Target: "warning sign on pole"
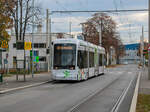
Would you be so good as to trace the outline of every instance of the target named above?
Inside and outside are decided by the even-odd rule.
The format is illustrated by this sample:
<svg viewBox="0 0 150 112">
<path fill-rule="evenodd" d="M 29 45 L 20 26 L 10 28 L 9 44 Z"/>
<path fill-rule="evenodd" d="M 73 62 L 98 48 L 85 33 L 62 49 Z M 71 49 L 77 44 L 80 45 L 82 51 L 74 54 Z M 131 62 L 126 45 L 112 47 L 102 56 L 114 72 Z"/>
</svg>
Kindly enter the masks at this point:
<svg viewBox="0 0 150 112">
<path fill-rule="evenodd" d="M 24 46 L 25 50 L 31 50 L 32 48 L 32 43 L 30 42 L 25 42 Z"/>
<path fill-rule="evenodd" d="M 0 47 L 3 48 L 8 48 L 8 41 L 4 40 L 1 42 L 1 46 Z"/>
<path fill-rule="evenodd" d="M 150 45 L 148 48 L 148 52 L 150 52 Z"/>
</svg>

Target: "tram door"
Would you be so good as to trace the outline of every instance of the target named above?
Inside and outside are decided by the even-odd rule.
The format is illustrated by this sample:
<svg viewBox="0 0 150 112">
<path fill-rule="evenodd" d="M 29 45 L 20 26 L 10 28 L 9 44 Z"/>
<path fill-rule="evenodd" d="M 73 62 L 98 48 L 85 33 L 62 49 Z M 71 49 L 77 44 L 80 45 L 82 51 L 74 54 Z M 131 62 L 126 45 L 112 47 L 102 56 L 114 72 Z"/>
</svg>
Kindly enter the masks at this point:
<svg viewBox="0 0 150 112">
<path fill-rule="evenodd" d="M 103 55 L 101 54 L 99 54 L 99 74 L 102 74 L 104 70 L 103 65 Z"/>
<path fill-rule="evenodd" d="M 96 77 L 99 73 L 98 58 L 98 52 L 96 47 L 95 49 L 94 58 L 94 62 L 95 68 L 94 75 L 96 75 Z"/>
</svg>

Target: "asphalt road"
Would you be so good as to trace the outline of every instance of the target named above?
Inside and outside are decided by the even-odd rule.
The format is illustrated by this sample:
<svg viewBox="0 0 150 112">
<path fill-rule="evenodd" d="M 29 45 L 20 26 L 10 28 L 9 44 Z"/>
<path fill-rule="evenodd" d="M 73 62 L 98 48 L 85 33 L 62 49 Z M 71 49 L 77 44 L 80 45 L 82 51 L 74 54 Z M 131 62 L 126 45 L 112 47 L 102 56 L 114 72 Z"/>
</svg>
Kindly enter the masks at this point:
<svg viewBox="0 0 150 112">
<path fill-rule="evenodd" d="M 107 69 L 105 75 L 104 75 L 90 79 L 86 81 L 76 83 L 68 82 L 63 82 L 51 83 L 45 84 L 40 86 L 27 89 L 4 95 L 0 95 L 0 112 L 67 112 L 75 106 L 81 102 L 90 95 L 94 93 L 96 92 L 94 91 L 100 91 L 96 95 L 82 104 L 75 110 L 73 111 L 82 112 L 110 112 L 113 107 L 117 101 L 118 98 L 126 87 L 128 86 L 130 81 L 136 78 L 137 70 L 137 66 L 133 65 L 125 65 L 127 66 L 122 66 L 115 68 Z M 129 107 L 131 99 L 131 98 L 132 93 L 130 96 L 126 98 L 126 105 Z"/>
</svg>

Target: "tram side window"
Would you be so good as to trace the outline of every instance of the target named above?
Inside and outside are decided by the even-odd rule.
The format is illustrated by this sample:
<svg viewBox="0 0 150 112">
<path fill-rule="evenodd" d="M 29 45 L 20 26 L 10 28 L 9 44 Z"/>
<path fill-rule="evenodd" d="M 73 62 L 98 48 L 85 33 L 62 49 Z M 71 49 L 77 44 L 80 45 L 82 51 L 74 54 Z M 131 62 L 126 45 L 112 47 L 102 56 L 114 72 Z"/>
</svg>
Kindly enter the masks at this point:
<svg viewBox="0 0 150 112">
<path fill-rule="evenodd" d="M 82 50 L 78 51 L 78 60 L 77 64 L 80 69 L 87 68 L 88 66 L 86 65 L 88 65 L 87 61 L 88 63 L 87 58 L 87 52 L 85 51 L 80 51 Z"/>
<path fill-rule="evenodd" d="M 101 54 L 99 54 L 99 66 L 102 66 L 103 64 L 103 55 Z"/>
<path fill-rule="evenodd" d="M 106 65 L 106 55 L 103 55 L 103 65 Z"/>
<path fill-rule="evenodd" d="M 93 52 L 89 52 L 89 67 L 94 67 L 94 53 Z"/>
</svg>

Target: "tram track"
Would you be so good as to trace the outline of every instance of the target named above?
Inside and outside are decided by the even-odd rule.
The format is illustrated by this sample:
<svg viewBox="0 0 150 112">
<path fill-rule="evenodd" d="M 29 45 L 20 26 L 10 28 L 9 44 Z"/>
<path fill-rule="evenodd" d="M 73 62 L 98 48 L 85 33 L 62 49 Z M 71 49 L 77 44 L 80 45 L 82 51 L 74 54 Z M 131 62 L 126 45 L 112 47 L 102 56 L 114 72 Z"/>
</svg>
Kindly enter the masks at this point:
<svg viewBox="0 0 150 112">
<path fill-rule="evenodd" d="M 9 111 L 14 112 L 51 112 L 49 111 L 56 112 L 111 112 L 115 105 L 117 105 L 114 110 L 118 107 L 119 111 L 124 112 L 128 112 L 126 108 L 127 108 L 132 105 L 123 105 L 127 102 L 133 99 L 129 96 L 132 96 L 132 91 L 134 86 L 135 85 L 131 84 L 133 86 L 129 89 L 129 93 L 128 93 L 123 101 L 119 107 L 119 101 L 120 103 L 119 97 L 123 98 L 122 95 L 129 85 L 133 79 L 137 80 L 136 79 L 136 67 L 134 66 L 130 66 L 124 67 L 125 66 L 122 67 L 113 69 L 113 73 L 110 71 L 106 72 L 106 75 L 95 77 L 88 80 L 74 83 L 75 82 L 61 81 L 55 81 L 44 84 L 39 86 L 26 89 L 12 92 L 10 93 L 0 95 L 0 110 L 3 112 Z"/>
<path fill-rule="evenodd" d="M 67 111 L 68 112 L 81 112 L 80 109 L 80 107 L 83 107 L 81 106 L 85 104 L 89 102 L 87 101 L 89 101 L 95 97 L 99 94 L 100 94 L 112 85 L 116 83 L 118 81 L 120 80 L 118 79 L 121 79 L 123 75 L 121 75 L 118 77 L 105 87 L 102 89 L 96 89 L 98 90 L 94 92 L 87 96 L 83 99 L 77 104 L 72 107 L 72 108 Z M 110 110 L 109 112 L 118 112 L 119 107 L 123 101 L 123 100 L 125 97 L 129 89 L 133 83 L 137 78 L 137 76 L 136 76 L 131 80 L 130 81 L 129 85 L 125 88 L 124 89 L 120 96 L 116 99 L 116 102 Z"/>
<path fill-rule="evenodd" d="M 135 79 L 134 77 L 130 82 L 129 84 L 124 90 L 117 100 L 117 101 L 113 107 L 111 111 L 112 112 L 118 112 L 119 110 L 119 108 L 126 96 L 129 90 L 132 85 L 133 83 L 134 85 L 134 81 L 137 80 L 137 75 Z"/>
<path fill-rule="evenodd" d="M 122 76 L 120 76 L 117 78 L 108 85 L 102 89 L 99 90 L 99 89 L 96 91 L 92 93 L 88 96 L 87 96 L 81 101 L 77 104 L 72 107 L 72 108 L 67 111 L 68 112 L 73 112 L 77 111 L 78 107 L 79 107 L 83 104 L 87 102 L 87 101 L 91 99 L 98 94 L 103 91 L 107 88 L 112 84 L 116 82 L 114 81 L 120 80 L 118 79 Z"/>
</svg>

